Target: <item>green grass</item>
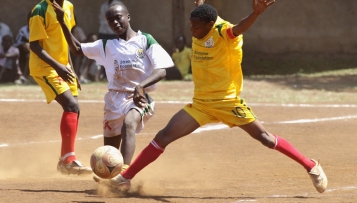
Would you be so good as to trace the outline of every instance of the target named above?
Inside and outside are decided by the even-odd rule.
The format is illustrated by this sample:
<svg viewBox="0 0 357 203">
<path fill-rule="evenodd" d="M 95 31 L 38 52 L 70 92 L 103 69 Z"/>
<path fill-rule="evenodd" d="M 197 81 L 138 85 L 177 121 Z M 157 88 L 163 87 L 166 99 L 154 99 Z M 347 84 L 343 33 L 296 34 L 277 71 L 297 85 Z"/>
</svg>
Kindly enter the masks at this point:
<svg viewBox="0 0 357 203">
<path fill-rule="evenodd" d="M 307 74 L 311 74 L 324 72 L 336 70 L 357 69 L 357 58 L 353 55 L 340 55 L 336 54 L 332 55 L 310 54 L 298 54 L 294 53 L 284 54 L 272 54 L 250 53 L 249 51 L 244 54 L 242 66 L 243 68 L 243 72 L 246 76 L 259 75 L 284 75 Z"/>
</svg>

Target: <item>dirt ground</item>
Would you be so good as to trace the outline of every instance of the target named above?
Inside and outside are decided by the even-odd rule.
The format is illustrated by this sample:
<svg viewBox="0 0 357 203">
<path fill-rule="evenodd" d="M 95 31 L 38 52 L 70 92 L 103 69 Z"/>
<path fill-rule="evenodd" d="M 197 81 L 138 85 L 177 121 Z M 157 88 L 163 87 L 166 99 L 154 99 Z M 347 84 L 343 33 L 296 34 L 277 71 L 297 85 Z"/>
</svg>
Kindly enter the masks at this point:
<svg viewBox="0 0 357 203">
<path fill-rule="evenodd" d="M 1 101 L 0 106 L 0 203 L 106 203 L 123 202 L 127 203 L 150 202 L 183 202 L 208 203 L 212 202 L 227 203 L 250 202 L 302 202 L 306 203 L 329 202 L 357 202 L 356 138 L 356 127 L 357 111 L 355 105 L 341 105 L 332 106 L 327 103 L 301 106 L 260 103 L 251 105 L 255 113 L 269 131 L 287 139 L 304 154 L 311 158 L 320 160 L 329 181 L 327 192 L 321 194 L 316 191 L 306 171 L 298 164 L 276 151 L 266 148 L 238 128 L 229 129 L 220 124 L 204 126 L 198 131 L 169 145 L 161 157 L 138 174 L 132 181 L 132 190 L 124 197 L 116 197 L 108 193 L 98 194 L 97 185 L 90 176 L 64 176 L 57 173 L 56 166 L 59 156 L 60 144 L 59 123 L 62 110 L 57 103 L 47 105 L 42 101 Z M 103 103 L 100 98 L 94 101 L 80 100 L 81 111 L 80 122 L 76 145 L 76 155 L 85 165 L 89 166 L 89 157 L 96 148 L 102 145 L 102 128 L 101 124 Z M 184 103 L 159 102 L 153 119 L 149 121 L 142 132 L 137 135 L 137 148 L 134 156 L 147 146 L 157 131 L 164 127 L 173 114 L 182 107 Z"/>
</svg>

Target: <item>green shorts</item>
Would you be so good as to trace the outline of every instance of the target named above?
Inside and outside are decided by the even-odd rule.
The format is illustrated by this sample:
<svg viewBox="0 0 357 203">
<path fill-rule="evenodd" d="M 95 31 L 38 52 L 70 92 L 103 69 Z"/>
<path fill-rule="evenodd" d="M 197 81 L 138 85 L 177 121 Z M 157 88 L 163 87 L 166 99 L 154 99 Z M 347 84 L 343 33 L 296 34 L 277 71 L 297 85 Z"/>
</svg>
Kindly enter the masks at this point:
<svg viewBox="0 0 357 203">
<path fill-rule="evenodd" d="M 221 122 L 231 127 L 244 125 L 252 122 L 257 119 L 251 108 L 245 103 L 244 99 L 238 97 L 234 99 L 216 100 L 205 100 L 193 99 L 193 103 L 186 105 L 183 109 L 189 114 L 202 126 L 209 123 L 214 123 Z"/>
</svg>

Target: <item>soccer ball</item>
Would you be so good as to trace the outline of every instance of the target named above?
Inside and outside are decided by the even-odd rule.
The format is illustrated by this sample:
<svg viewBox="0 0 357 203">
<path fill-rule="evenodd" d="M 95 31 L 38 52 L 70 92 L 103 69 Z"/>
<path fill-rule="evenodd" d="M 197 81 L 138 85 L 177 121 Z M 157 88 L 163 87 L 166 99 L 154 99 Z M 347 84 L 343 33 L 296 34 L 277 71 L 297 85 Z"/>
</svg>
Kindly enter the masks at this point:
<svg viewBox="0 0 357 203">
<path fill-rule="evenodd" d="M 105 179 L 109 179 L 114 177 L 120 173 L 123 166 L 123 158 L 120 152 L 117 148 L 107 145 L 99 147 L 95 150 L 91 156 L 90 163 L 92 169 L 95 174 L 101 178 Z"/>
</svg>

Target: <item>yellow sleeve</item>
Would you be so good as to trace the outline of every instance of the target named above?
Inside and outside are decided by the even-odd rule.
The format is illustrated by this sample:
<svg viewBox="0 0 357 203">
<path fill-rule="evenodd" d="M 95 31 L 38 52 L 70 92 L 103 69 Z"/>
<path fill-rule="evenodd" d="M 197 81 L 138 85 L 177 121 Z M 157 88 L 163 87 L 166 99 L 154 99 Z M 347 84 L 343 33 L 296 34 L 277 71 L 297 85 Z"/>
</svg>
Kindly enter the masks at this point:
<svg viewBox="0 0 357 203">
<path fill-rule="evenodd" d="M 35 8 L 29 21 L 29 31 L 30 29 L 29 36 L 29 42 L 31 42 L 48 38 L 47 32 L 46 32 L 44 23 L 44 19 L 40 14 L 39 16 L 38 12 Z"/>
</svg>

